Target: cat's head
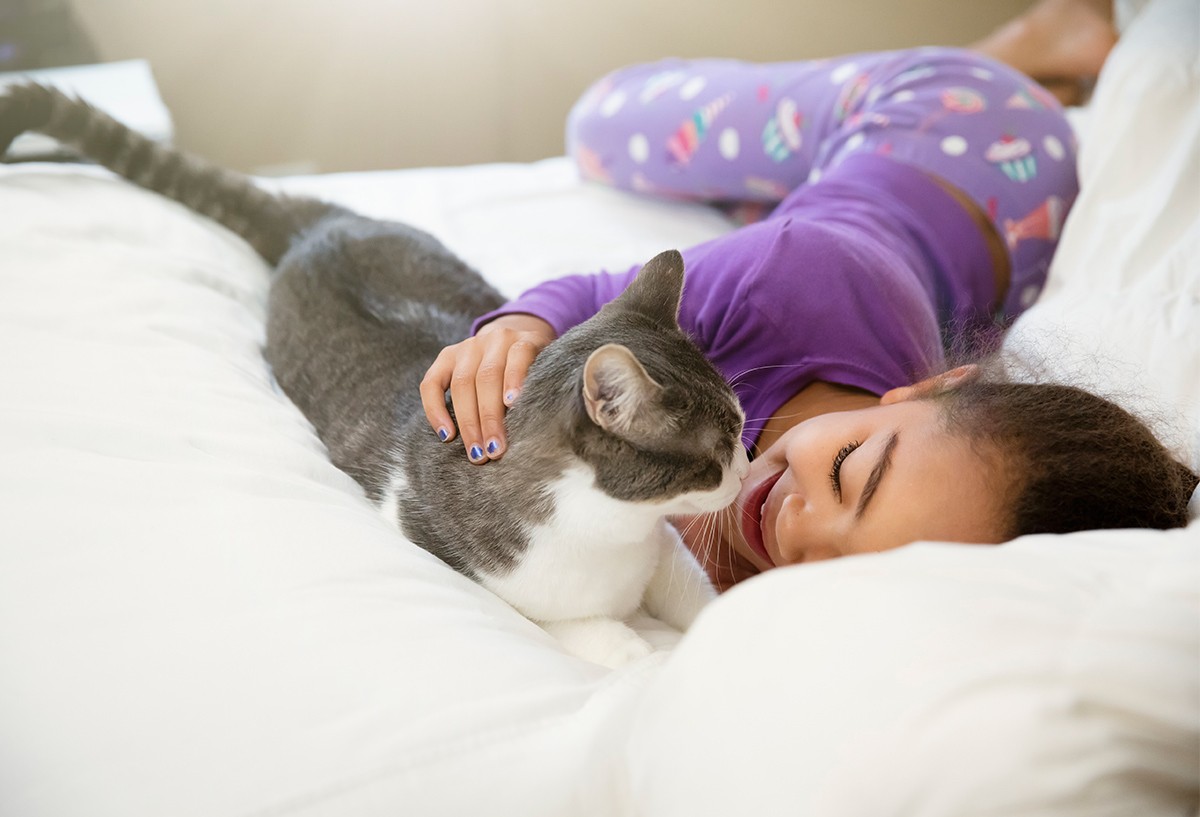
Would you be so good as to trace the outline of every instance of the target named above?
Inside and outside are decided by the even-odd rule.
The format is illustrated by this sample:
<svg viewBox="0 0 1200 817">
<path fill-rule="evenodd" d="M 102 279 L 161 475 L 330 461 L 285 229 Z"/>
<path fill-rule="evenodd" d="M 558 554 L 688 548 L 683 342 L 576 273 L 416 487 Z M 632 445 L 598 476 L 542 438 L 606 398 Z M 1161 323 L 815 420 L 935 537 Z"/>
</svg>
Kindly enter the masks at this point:
<svg viewBox="0 0 1200 817">
<path fill-rule="evenodd" d="M 589 320 L 570 330 L 540 354 L 530 372 L 521 397 L 523 419 L 539 423 L 544 433 L 552 430 L 571 451 L 594 471 L 597 487 L 615 498 L 661 506 L 663 514 L 704 512 L 722 508 L 736 497 L 749 463 L 740 438 L 745 417 L 731 388 L 679 326 L 678 317 L 684 279 L 683 257 L 676 251 L 663 252 L 645 265 L 625 292 Z"/>
</svg>

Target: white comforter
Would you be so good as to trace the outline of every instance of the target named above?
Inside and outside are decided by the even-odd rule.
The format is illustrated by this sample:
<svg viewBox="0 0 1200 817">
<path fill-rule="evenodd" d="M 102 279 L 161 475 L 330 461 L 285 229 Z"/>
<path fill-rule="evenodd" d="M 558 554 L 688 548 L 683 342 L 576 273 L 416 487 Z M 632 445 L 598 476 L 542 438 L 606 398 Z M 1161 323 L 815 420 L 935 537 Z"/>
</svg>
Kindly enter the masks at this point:
<svg viewBox="0 0 1200 817">
<path fill-rule="evenodd" d="M 266 270 L 243 243 L 182 209 L 94 171 L 23 165 L 0 170 L 0 811 L 21 817 L 183 815 L 836 815 L 1139 815 L 1188 813 L 1200 787 L 1200 526 L 1172 532 L 1124 531 L 1023 539 L 994 549 L 928 542 L 889 553 L 775 571 L 723 595 L 684 638 L 647 619 L 638 623 L 663 650 L 616 673 L 574 659 L 505 604 L 398 536 L 329 460 L 301 414 L 271 386 L 260 352 Z M 1134 21 L 1100 81 L 1083 156 L 1084 194 L 1069 222 L 1046 298 L 1019 325 L 1014 344 L 1066 337 L 1085 358 L 1105 345 L 1102 387 L 1147 396 L 1177 422 L 1180 445 L 1200 439 L 1200 13 L 1190 0 L 1159 0 Z M 332 197 L 369 214 L 404 219 L 431 230 L 512 293 L 546 276 L 642 261 L 663 248 L 693 244 L 729 228 L 705 209 L 639 200 L 579 183 L 565 159 L 545 163 L 295 179 L 282 186 Z"/>
</svg>

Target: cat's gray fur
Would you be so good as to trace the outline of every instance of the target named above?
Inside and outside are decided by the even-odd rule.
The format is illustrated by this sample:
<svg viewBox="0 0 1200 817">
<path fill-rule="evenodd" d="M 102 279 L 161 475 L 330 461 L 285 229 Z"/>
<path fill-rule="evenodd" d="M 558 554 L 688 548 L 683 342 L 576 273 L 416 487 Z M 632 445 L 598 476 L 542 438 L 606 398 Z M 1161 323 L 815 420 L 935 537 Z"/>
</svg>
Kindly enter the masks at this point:
<svg viewBox="0 0 1200 817">
<path fill-rule="evenodd" d="M 472 318 L 502 304 L 501 295 L 431 236 L 406 225 L 373 220 L 318 201 L 270 195 L 240 176 L 148 141 L 86 104 L 39 85 L 25 83 L 0 94 L 0 152 L 25 129 L 46 133 L 133 181 L 211 217 L 245 238 L 276 269 L 269 294 L 266 354 L 278 383 L 311 422 L 337 466 L 352 476 L 408 537 L 461 572 L 490 586 L 527 614 L 542 620 L 620 617 L 630 612 L 627 600 L 599 610 L 575 609 L 569 598 L 538 598 L 537 577 L 512 577 L 527 562 L 569 572 L 575 563 L 552 554 L 540 561 L 528 552 L 534 539 L 553 550 L 564 537 L 591 547 L 587 531 L 563 527 L 583 509 L 563 509 L 558 502 L 598 502 L 596 513 L 629 515 L 629 529 L 667 553 L 672 582 L 696 584 L 696 566 L 671 555 L 660 518 L 666 513 L 713 510 L 732 499 L 746 459 L 738 441 L 743 418 L 730 388 L 676 325 L 683 273 L 679 253 L 664 253 L 649 263 L 623 296 L 543 350 L 530 370 L 522 394 L 505 419 L 508 448 L 503 458 L 484 467 L 469 464 L 460 445 L 442 443 L 430 432 L 417 386 L 439 350 L 468 336 Z M 685 627 L 704 598 L 686 604 L 672 622 Z M 580 575 L 575 596 L 606 580 L 602 575 Z M 613 559 L 640 559 L 637 542 L 613 553 Z M 613 647 L 611 642 L 588 656 L 614 664 Z M 636 600 L 652 579 L 634 577 Z M 576 477 L 591 485 L 581 493 L 571 486 Z M 560 584 L 563 576 L 547 575 L 541 581 Z"/>
</svg>

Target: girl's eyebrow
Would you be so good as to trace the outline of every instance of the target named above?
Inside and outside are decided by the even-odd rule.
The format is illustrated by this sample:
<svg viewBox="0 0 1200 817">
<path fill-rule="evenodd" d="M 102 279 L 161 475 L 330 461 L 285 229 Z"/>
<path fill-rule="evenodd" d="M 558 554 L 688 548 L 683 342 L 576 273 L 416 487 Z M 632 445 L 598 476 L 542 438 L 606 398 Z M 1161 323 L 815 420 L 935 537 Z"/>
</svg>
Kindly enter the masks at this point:
<svg viewBox="0 0 1200 817">
<path fill-rule="evenodd" d="M 861 520 L 869 503 L 873 497 L 883 477 L 891 466 L 893 454 L 898 442 L 899 432 L 893 431 L 867 479 L 855 512 L 855 520 Z"/>
</svg>

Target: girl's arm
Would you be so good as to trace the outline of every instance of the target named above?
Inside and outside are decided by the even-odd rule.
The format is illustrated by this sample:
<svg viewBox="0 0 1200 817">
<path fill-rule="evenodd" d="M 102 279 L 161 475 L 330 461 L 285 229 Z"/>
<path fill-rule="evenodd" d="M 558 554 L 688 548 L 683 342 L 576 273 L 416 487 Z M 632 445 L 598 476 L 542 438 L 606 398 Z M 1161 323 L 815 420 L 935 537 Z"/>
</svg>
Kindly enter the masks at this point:
<svg viewBox="0 0 1200 817">
<path fill-rule="evenodd" d="M 427 372 L 420 387 L 426 417 L 441 440 L 450 441 L 458 434 L 470 461 L 479 464 L 501 457 L 505 451 L 504 414 L 517 398 L 528 371 L 537 354 L 559 335 L 594 315 L 602 306 L 622 292 L 640 268 L 636 267 L 625 273 L 616 274 L 603 272 L 591 275 L 576 275 L 545 282 L 499 309 L 476 320 L 474 336 L 444 349 Z M 444 394 L 449 389 L 458 429 L 446 409 Z"/>
</svg>

